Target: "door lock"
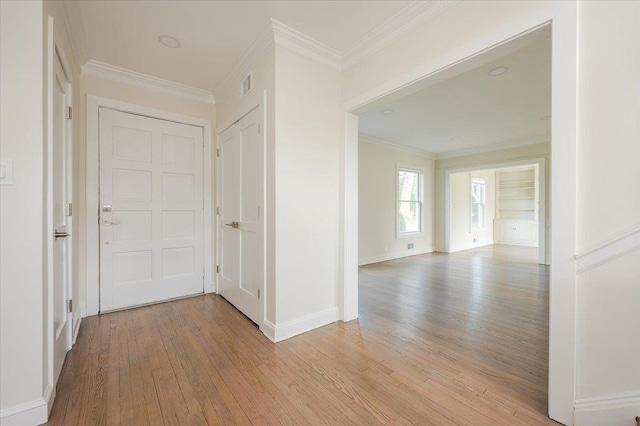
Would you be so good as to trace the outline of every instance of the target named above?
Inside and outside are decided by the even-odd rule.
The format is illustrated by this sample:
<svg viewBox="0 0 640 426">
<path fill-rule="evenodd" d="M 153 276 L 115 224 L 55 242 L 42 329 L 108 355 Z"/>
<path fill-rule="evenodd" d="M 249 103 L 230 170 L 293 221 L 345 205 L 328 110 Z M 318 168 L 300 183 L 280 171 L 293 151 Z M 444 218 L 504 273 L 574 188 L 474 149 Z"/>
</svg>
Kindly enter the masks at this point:
<svg viewBox="0 0 640 426">
<path fill-rule="evenodd" d="M 225 226 L 229 226 L 233 228 L 238 229 L 239 227 L 239 222 L 233 222 L 229 224 L 225 224 Z"/>
</svg>

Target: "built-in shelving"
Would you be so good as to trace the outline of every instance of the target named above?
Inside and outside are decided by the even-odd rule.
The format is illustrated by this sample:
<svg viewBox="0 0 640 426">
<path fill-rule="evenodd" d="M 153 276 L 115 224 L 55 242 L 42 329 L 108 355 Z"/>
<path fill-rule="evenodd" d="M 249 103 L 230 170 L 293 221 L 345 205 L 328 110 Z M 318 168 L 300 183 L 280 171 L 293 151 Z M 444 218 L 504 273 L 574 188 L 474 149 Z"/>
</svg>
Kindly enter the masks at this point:
<svg viewBox="0 0 640 426">
<path fill-rule="evenodd" d="M 533 166 L 501 170 L 496 171 L 496 206 L 495 241 L 500 243 L 524 245 L 537 245 L 538 198 L 538 168 Z"/>
</svg>

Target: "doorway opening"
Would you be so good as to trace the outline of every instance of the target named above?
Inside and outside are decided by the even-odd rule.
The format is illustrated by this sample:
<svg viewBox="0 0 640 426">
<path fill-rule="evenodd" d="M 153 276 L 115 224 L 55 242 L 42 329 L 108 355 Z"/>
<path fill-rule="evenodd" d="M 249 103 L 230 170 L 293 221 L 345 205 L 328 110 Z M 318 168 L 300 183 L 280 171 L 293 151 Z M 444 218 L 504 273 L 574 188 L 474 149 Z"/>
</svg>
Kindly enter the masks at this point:
<svg viewBox="0 0 640 426">
<path fill-rule="evenodd" d="M 490 374 L 496 377 L 493 390 L 505 386 L 518 395 L 529 395 L 518 402 L 533 416 L 546 418 L 548 397 L 549 309 L 549 244 L 547 224 L 550 210 L 548 164 L 551 158 L 551 27 L 545 26 L 517 40 L 519 44 L 498 55 L 494 52 L 484 60 L 474 57 L 475 65 L 457 65 L 448 70 L 448 78 L 431 78 L 380 98 L 358 110 L 358 167 L 360 298 L 359 310 L 361 318 L 383 321 L 437 347 L 444 357 L 455 358 L 468 375 Z"/>
</svg>

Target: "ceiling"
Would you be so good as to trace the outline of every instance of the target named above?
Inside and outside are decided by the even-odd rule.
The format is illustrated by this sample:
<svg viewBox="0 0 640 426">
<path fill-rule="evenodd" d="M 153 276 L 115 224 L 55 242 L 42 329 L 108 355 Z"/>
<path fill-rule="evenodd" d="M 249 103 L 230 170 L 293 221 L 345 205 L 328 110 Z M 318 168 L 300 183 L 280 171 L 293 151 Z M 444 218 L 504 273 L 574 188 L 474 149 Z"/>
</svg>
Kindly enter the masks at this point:
<svg viewBox="0 0 640 426">
<path fill-rule="evenodd" d="M 77 16 L 86 44 L 86 58 L 204 90 L 211 91 L 229 74 L 240 57 L 268 26 L 272 18 L 334 49 L 342 52 L 353 45 L 369 32 L 413 2 L 409 1 L 130 1 L 86 1 L 68 2 L 78 9 L 72 16 Z M 182 43 L 181 49 L 169 49 L 158 42 L 159 35 L 171 35 Z"/>
<path fill-rule="evenodd" d="M 395 143 L 407 145 L 443 156 L 453 153 L 462 153 L 500 148 L 509 145 L 521 145 L 549 141 L 551 123 L 551 37 L 546 37 L 532 45 L 395 101 L 383 105 L 359 115 L 359 131 L 364 134 Z M 489 72 L 499 66 L 509 67 L 507 72 L 496 77 L 489 76 Z M 381 114 L 384 109 L 394 110 L 392 114 Z"/>
</svg>

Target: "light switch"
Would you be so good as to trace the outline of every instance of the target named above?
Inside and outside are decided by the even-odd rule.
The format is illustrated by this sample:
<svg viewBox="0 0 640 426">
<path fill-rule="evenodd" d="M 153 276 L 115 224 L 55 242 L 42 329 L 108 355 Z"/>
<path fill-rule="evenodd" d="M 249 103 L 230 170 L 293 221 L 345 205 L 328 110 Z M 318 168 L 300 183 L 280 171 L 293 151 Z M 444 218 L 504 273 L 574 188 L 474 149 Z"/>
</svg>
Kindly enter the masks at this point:
<svg viewBox="0 0 640 426">
<path fill-rule="evenodd" d="M 9 159 L 4 158 L 0 158 L 0 185 L 13 185 L 13 161 Z"/>
</svg>

